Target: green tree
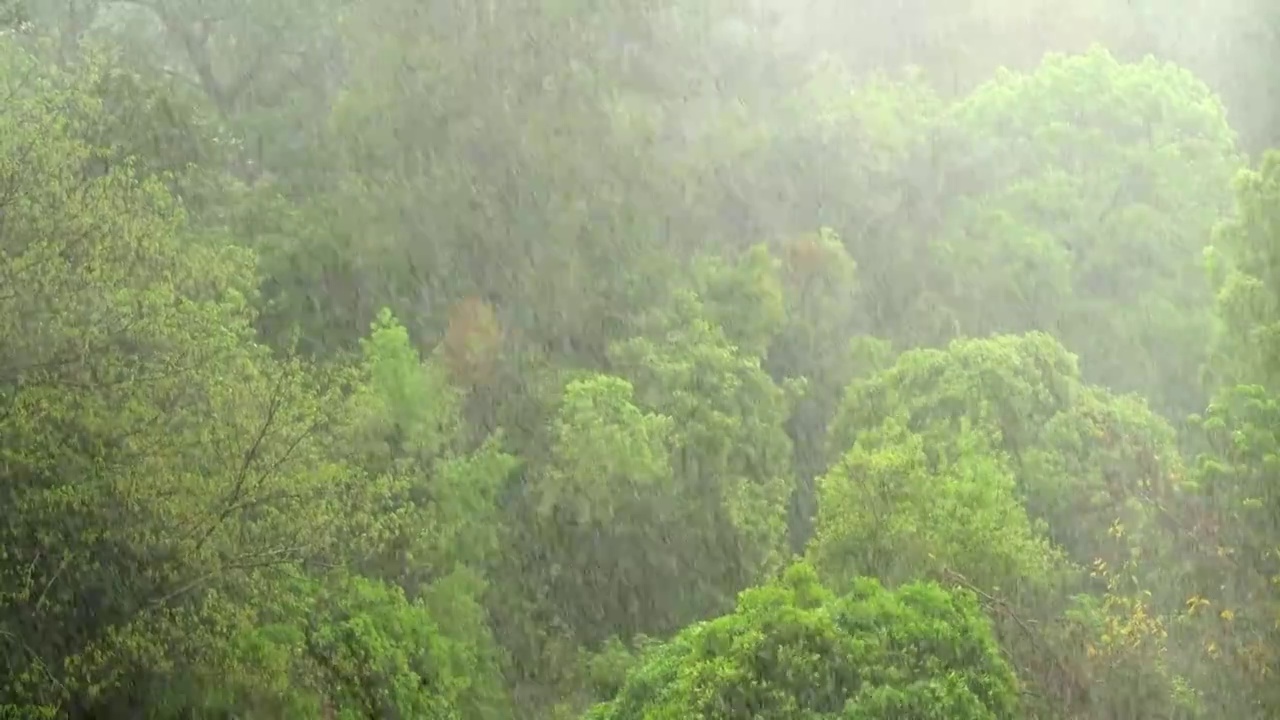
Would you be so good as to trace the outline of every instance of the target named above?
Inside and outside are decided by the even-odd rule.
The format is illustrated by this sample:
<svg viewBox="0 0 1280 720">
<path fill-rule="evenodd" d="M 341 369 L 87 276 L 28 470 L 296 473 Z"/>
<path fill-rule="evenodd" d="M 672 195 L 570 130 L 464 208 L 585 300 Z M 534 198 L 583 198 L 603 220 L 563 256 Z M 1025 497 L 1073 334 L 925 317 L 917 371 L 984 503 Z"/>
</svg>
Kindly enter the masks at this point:
<svg viewBox="0 0 1280 720">
<path fill-rule="evenodd" d="M 71 133 L 95 112 L 91 74 L 66 75 L 47 69 L 35 58 L 5 43 L 0 74 L 8 101 L 0 112 L 0 188 L 0 274 L 5 290 L 0 299 L 0 386 L 5 505 L 0 633 L 7 678 L 4 702 L 57 708 L 73 715 L 129 711 L 165 682 L 160 668 L 192 648 L 209 617 L 211 592 L 236 596 L 276 572 L 321 557 L 337 543 L 342 511 L 335 502 L 356 476 L 330 454 L 330 426 L 341 421 L 346 403 L 322 372 L 293 360 L 276 358 L 253 341 L 251 298 L 254 276 L 250 254 L 234 247 L 183 243 L 183 214 L 158 182 L 135 174 L 127 163 L 94 173 L 95 161 L 108 154 Z M 165 645 L 181 626 L 192 640 Z"/>
<path fill-rule="evenodd" d="M 503 449 L 500 434 L 475 441 L 463 422 L 461 393 L 449 384 L 447 374 L 437 358 L 423 361 L 404 327 L 385 308 L 374 322 L 368 337 L 361 342 L 364 355 L 345 433 L 338 438 L 338 450 L 363 473 L 366 483 L 357 494 L 348 495 L 344 534 L 351 539 L 346 565 L 366 578 L 384 581 L 402 591 L 413 612 L 425 614 L 437 624 L 433 633 L 455 654 L 458 667 L 452 701 L 460 717 L 503 718 L 511 713 L 500 678 L 503 656 L 493 637 L 485 599 L 490 587 L 486 573 L 499 556 L 502 535 L 499 495 L 519 463 Z"/>
<path fill-rule="evenodd" d="M 538 471 L 531 491 L 537 535 L 548 566 L 540 570 L 554 611 L 586 646 L 594 646 L 616 632 L 628 638 L 638 633 L 674 632 L 702 611 L 693 577 L 701 560 L 701 524 L 692 523 L 694 494 L 676 484 L 671 465 L 672 418 L 636 407 L 630 382 L 617 377 L 593 376 L 567 384 L 555 427 L 548 466 Z"/>
<path fill-rule="evenodd" d="M 1082 381 L 1073 356 L 1047 334 L 956 340 L 945 350 L 914 350 L 900 355 L 893 367 L 850 383 L 831 433 L 831 450 L 838 458 L 820 484 L 818 525 L 810 550 L 818 566 L 836 582 L 861 573 L 900 581 L 922 576 L 979 592 L 1022 679 L 1035 689 L 1037 712 L 1064 718 L 1080 712 L 1156 717 L 1184 706 L 1182 667 L 1162 661 L 1168 624 L 1181 608 L 1183 598 L 1165 591 L 1185 553 L 1165 519 L 1166 508 L 1179 508 L 1190 496 L 1169 425 L 1136 400 L 1115 397 Z M 1104 653 L 1099 649 L 1121 635 L 1125 640 Z"/>
<path fill-rule="evenodd" d="M 633 383 L 639 405 L 671 417 L 675 426 L 672 467 L 679 485 L 700 496 L 701 526 L 714 528 L 703 566 L 697 569 L 701 578 L 729 595 L 756 581 L 761 573 L 778 566 L 785 550 L 787 504 L 793 488 L 792 464 L 793 448 L 784 428 L 798 389 L 794 383 L 777 384 L 762 368 L 760 358 L 744 352 L 729 341 L 721 328 L 706 319 L 708 312 L 694 293 L 678 293 L 669 307 L 658 308 L 645 322 L 645 334 L 612 346 L 609 357 L 617 371 Z"/>
<path fill-rule="evenodd" d="M 970 173 L 936 246 L 952 270 L 962 331 L 970 335 L 1037 329 L 1055 332 L 1066 346 L 1079 353 L 1085 377 L 1121 392 L 1140 391 L 1162 410 L 1184 414 L 1198 407 L 1204 395 L 1195 380 L 1204 361 L 1202 338 L 1211 330 L 1210 295 L 1200 264 L 1212 226 L 1229 206 L 1228 184 L 1241 163 L 1221 103 L 1207 86 L 1184 69 L 1149 58 L 1140 63 L 1122 63 L 1097 46 L 1085 55 L 1048 57 L 1033 74 L 1002 73 L 952 108 L 945 123 L 963 135 L 967 151 L 951 174 Z"/>
<path fill-rule="evenodd" d="M 8 102 L 0 111 L 0 280 L 0 424 L 5 514 L 0 529 L 0 658 L 5 675 L 0 704 L 7 711 L 67 716 L 203 717 L 226 713 L 319 714 L 323 705 L 348 718 L 359 711 L 505 718 L 497 650 L 489 636 L 480 575 L 496 544 L 496 492 L 512 465 L 493 440 L 471 448 L 458 430 L 458 402 L 437 368 L 423 365 L 401 327 L 385 314 L 366 343 L 367 360 L 355 368 L 324 367 L 276 353 L 255 341 L 253 295 L 257 280 L 252 254 L 209 235 L 196 242 L 179 205 L 158 179 L 140 172 L 114 148 L 92 145 L 83 131 L 109 126 L 93 65 L 62 73 L 10 44 L 2 46 L 0 77 Z"/>
<path fill-rule="evenodd" d="M 1263 159 L 1258 168 L 1242 171 L 1236 182 L 1236 213 L 1217 229 L 1213 254 L 1220 332 L 1213 345 L 1213 374 L 1219 387 L 1191 436 L 1198 453 L 1193 475 L 1199 490 L 1197 503 L 1178 515 L 1181 527 L 1192 539 L 1188 552 L 1194 559 L 1195 572 L 1184 585 L 1190 616 L 1198 618 L 1199 640 L 1213 665 L 1225 665 L 1237 673 L 1236 683 L 1251 689 L 1234 707 L 1252 717 L 1264 717 L 1280 706 L 1273 679 L 1280 665 L 1276 619 L 1280 617 L 1280 555 L 1278 551 L 1280 504 L 1274 481 L 1280 449 L 1280 367 L 1276 353 L 1280 346 L 1280 276 L 1277 272 L 1277 231 L 1275 203 L 1280 196 L 1280 154 L 1272 152 Z"/>
<path fill-rule="evenodd" d="M 782 579 L 742 593 L 734 613 L 697 624 L 646 654 L 613 701 L 597 706 L 584 716 L 595 719 L 704 717 L 921 718 L 1017 718 L 1017 684 L 972 596 L 927 583 L 911 584 L 890 592 L 873 579 L 860 579 L 842 596 L 821 587 L 814 571 L 802 563 L 789 568 Z"/>
</svg>

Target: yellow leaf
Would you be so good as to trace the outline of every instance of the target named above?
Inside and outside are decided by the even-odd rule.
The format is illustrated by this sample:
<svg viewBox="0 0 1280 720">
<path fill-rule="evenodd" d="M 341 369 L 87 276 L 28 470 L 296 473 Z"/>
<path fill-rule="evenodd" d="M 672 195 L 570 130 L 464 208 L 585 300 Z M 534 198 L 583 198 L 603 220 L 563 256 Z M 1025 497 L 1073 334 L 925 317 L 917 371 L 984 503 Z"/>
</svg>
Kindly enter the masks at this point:
<svg viewBox="0 0 1280 720">
<path fill-rule="evenodd" d="M 1229 609 L 1223 609 L 1219 614 L 1222 619 L 1228 622 L 1232 621 L 1234 618 L 1234 613 Z"/>
<path fill-rule="evenodd" d="M 1193 614 L 1201 608 L 1209 606 L 1211 602 L 1199 595 L 1194 595 L 1187 599 L 1186 604 L 1189 611 Z"/>
</svg>

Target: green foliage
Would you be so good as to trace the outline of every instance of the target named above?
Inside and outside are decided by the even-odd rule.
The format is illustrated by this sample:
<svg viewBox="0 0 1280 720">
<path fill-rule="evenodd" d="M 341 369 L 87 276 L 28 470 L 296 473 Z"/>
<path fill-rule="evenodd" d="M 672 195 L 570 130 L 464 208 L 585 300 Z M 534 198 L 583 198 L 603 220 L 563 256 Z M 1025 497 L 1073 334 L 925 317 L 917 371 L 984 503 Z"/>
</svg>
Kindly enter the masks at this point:
<svg viewBox="0 0 1280 720">
<path fill-rule="evenodd" d="M 1070 404 L 1073 392 L 1080 386 L 1076 358 L 1046 333 L 1031 333 L 1024 335 L 1005 335 L 984 339 L 955 340 L 946 350 L 912 350 L 899 356 L 893 366 L 872 376 L 858 379 L 849 385 L 830 434 L 829 448 L 836 457 L 852 445 L 860 429 L 876 425 L 883 418 L 904 415 L 911 428 L 923 434 L 928 448 L 935 447 L 934 442 L 953 435 L 959 424 L 967 422 L 996 431 L 1000 442 L 1011 451 L 1029 444 L 1028 440 L 1055 414 Z"/>
<path fill-rule="evenodd" d="M 922 438 L 891 419 L 881 427 L 860 434 L 859 440 L 819 482 L 819 517 L 810 552 L 824 576 L 839 578 L 870 576 L 895 584 L 920 576 L 942 576 L 947 569 L 959 571 L 981 587 L 998 589 L 1015 583 L 1029 588 L 1048 579 L 1058 561 L 1056 552 L 1035 531 L 1022 504 L 1008 457 L 992 448 L 992 439 L 966 426 L 930 459 Z"/>
<path fill-rule="evenodd" d="M 347 517 L 346 534 L 357 541 L 349 546 L 349 556 L 364 574 L 395 583 L 419 609 L 438 623 L 441 642 L 447 643 L 459 666 L 459 685 L 450 704 L 462 717 L 501 718 L 510 713 L 499 680 L 502 653 L 495 643 L 483 599 L 489 588 L 483 572 L 499 555 L 501 538 L 499 492 L 518 462 L 501 448 L 501 437 L 489 437 L 474 446 L 462 425 L 460 394 L 447 383 L 443 370 L 433 361 L 424 362 L 412 345 L 406 330 L 388 311 L 382 311 L 363 343 L 364 357 L 347 435 L 342 445 L 369 475 L 367 484 L 347 498 L 353 513 Z"/>
<path fill-rule="evenodd" d="M 703 259 L 701 266 L 695 269 L 696 291 L 703 303 L 709 320 L 723 329 L 727 338 L 745 354 L 752 356 L 762 356 L 782 327 L 786 311 L 781 283 L 778 274 L 778 261 L 771 256 L 764 245 L 755 245 L 736 264 L 727 267 L 714 256 Z"/>
<path fill-rule="evenodd" d="M 744 353 L 728 341 L 721 329 L 704 319 L 703 304 L 693 294 L 679 294 L 668 313 L 654 316 L 651 334 L 614 345 L 609 354 L 615 365 L 634 382 L 641 403 L 674 419 L 674 470 L 680 484 L 694 493 L 717 520 L 716 541 L 707 548 L 713 552 L 718 573 L 726 573 L 727 587 L 748 583 L 778 562 L 785 535 L 785 510 L 793 485 L 790 475 L 792 446 L 784 427 L 794 395 L 778 385 L 763 370 L 759 359 Z"/>
<path fill-rule="evenodd" d="M 373 324 L 369 338 L 361 340 L 373 407 L 368 408 L 368 421 L 375 424 L 370 428 L 370 432 L 397 441 L 391 452 L 431 457 L 443 451 L 454 439 L 459 430 L 459 399 L 455 390 L 449 385 L 441 367 L 434 365 L 425 366 L 411 342 L 407 331 L 384 307 Z"/>
<path fill-rule="evenodd" d="M 669 642 L 647 653 L 614 700 L 597 706 L 583 717 L 594 719 L 705 717 L 812 718 L 928 718 L 1017 718 L 1017 684 L 972 596 L 921 582 L 890 591 L 871 578 L 854 582 L 849 593 L 838 597 L 820 585 L 815 572 L 802 563 L 789 568 L 782 579 L 742 594 L 735 613 L 691 626 Z"/>
<path fill-rule="evenodd" d="M 1181 529 L 1168 525 L 1167 516 L 1190 500 L 1172 429 L 1135 398 L 1113 396 L 1081 381 L 1073 356 L 1046 334 L 954 341 L 946 350 L 912 350 L 901 355 L 892 367 L 850 384 L 831 435 L 832 449 L 846 448 L 820 483 L 818 526 L 809 551 L 822 572 L 838 581 L 864 573 L 902 583 L 921 574 L 980 592 L 1021 677 L 1044 699 L 1037 712 L 1130 712 L 1133 681 L 1151 690 L 1142 702 L 1146 713 L 1178 705 L 1179 670 L 1161 659 L 1165 626 L 1179 610 L 1182 598 L 1162 587 L 1182 571 Z M 1127 640 L 1104 660 L 1118 672 L 1110 679 L 1098 676 L 1103 638 L 1118 636 L 1122 626 Z M 1095 603 L 1098 581 L 1110 577 L 1102 602 Z"/>
<path fill-rule="evenodd" d="M 394 714 L 446 718 L 463 718 L 457 698 L 477 668 L 464 665 L 466 654 L 449 647 L 422 603 L 408 604 L 398 590 L 356 579 L 331 596 L 319 598 L 318 608 L 308 622 L 305 644 L 308 656 L 320 669 L 323 686 L 344 719 Z"/>
<path fill-rule="evenodd" d="M 568 383 L 552 429 L 547 464 L 535 471 L 529 495 L 534 533 L 544 557 L 532 571 L 560 622 L 590 647 L 613 635 L 663 635 L 727 606 L 733 595 L 771 570 L 782 557 L 790 476 L 790 443 L 784 431 L 788 397 L 761 368 L 759 359 L 741 352 L 718 327 L 702 318 L 703 306 L 693 294 L 679 296 L 671 312 L 654 315 L 652 332 L 611 348 L 616 370 L 624 377 L 592 375 Z"/>
<path fill-rule="evenodd" d="M 1232 699 L 1237 712 L 1261 716 L 1280 703 L 1273 683 L 1280 661 L 1275 652 L 1280 604 L 1280 526 L 1280 502 L 1274 480 L 1280 457 L 1280 404 L 1276 393 L 1280 383 L 1275 357 L 1277 329 L 1280 325 L 1280 277 L 1276 273 L 1277 230 L 1272 202 L 1280 193 L 1280 157 L 1270 152 L 1256 170 L 1244 170 L 1235 182 L 1237 213 L 1221 225 L 1215 239 L 1218 314 L 1222 324 L 1214 345 L 1214 375 L 1221 385 L 1202 417 L 1195 418 L 1192 439 L 1198 452 L 1192 474 L 1198 490 L 1196 502 L 1178 517 L 1181 525 L 1196 542 L 1187 551 L 1192 569 L 1184 586 L 1188 597 L 1185 624 L 1194 629 L 1206 656 L 1232 673 L 1234 683 L 1251 691 Z"/>
<path fill-rule="evenodd" d="M 1222 259 L 1217 286 L 1217 307 L 1223 326 L 1216 353 L 1215 366 L 1225 383 L 1260 383 L 1273 392 L 1280 384 L 1280 305 L 1280 273 L 1278 261 L 1276 199 L 1280 197 L 1280 153 L 1273 152 L 1266 155 L 1257 170 L 1243 170 L 1235 180 L 1236 213 L 1219 227 L 1215 236 L 1214 250 Z"/>
<path fill-rule="evenodd" d="M 670 464 L 672 419 L 635 406 L 630 383 L 617 377 L 597 376 L 570 383 L 565 389 L 562 407 L 555 423 L 550 459 L 531 489 L 535 532 L 548 561 L 538 571 L 557 617 L 589 646 L 615 633 L 662 633 L 679 627 L 700 612 L 705 599 L 695 585 L 682 582 L 690 568 L 705 560 L 700 548 L 699 526 L 693 523 L 698 501 L 676 484 Z"/>
<path fill-rule="evenodd" d="M 8 705 L 115 714 L 153 697 L 156 716 L 255 708 L 291 713 L 315 706 L 319 687 L 345 709 L 370 704 L 416 714 L 447 706 L 471 718 L 467 687 L 492 694 L 476 661 L 439 685 L 420 684 L 424 632 L 461 646 L 460 656 L 480 657 L 488 632 L 482 617 L 465 624 L 455 608 L 448 633 L 433 630 L 426 610 L 430 592 L 409 607 L 400 591 L 363 578 L 338 588 L 345 610 L 302 610 L 301 597 L 317 592 L 299 572 L 317 562 L 370 561 L 361 551 L 388 552 L 390 537 L 370 537 L 370 529 L 414 539 L 401 560 L 419 555 L 432 564 L 387 578 L 446 578 L 467 558 L 478 563 L 493 546 L 494 521 L 482 515 L 511 464 L 493 447 L 468 455 L 443 453 L 457 430 L 456 410 L 443 384 L 417 380 L 418 360 L 388 315 L 370 339 L 367 390 L 343 392 L 343 378 L 291 359 L 278 359 L 253 341 L 252 260 L 242 249 L 208 243 L 181 244 L 183 216 L 160 184 L 137 175 L 127 163 L 94 173 L 89 161 L 107 156 L 78 138 L 62 109 L 79 108 L 70 119 L 88 123 L 99 106 L 80 77 L 52 74 L 45 85 L 15 86 L 0 122 L 6 129 L 0 155 L 7 195 L 0 237 L 0 274 L 5 280 L 1 390 L 7 508 L 0 642 L 8 678 L 1 696 Z M 393 443 L 392 459 L 432 460 L 433 498 L 419 505 L 397 502 L 415 483 L 399 480 L 351 440 L 372 435 Z M 303 637 L 337 669 L 322 682 L 313 664 L 297 666 Z M 483 590 L 453 583 L 454 592 L 432 604 L 457 606 Z M 322 630 L 300 636 L 303 619 L 317 612 Z M 373 651 L 384 665 L 358 659 Z"/>
<path fill-rule="evenodd" d="M 0 3 L 0 28 L 4 28 L 0 32 L 10 31 L 23 25 L 27 20 L 27 14 L 23 3 L 18 0 L 6 0 Z"/>
<path fill-rule="evenodd" d="M 623 498 L 645 494 L 652 488 L 660 495 L 670 494 L 671 474 L 667 446 L 672 430 L 671 418 L 642 411 L 633 404 L 631 384 L 619 378 L 601 376 L 571 383 L 565 389 L 564 405 L 557 423 L 551 463 L 538 505 L 540 513 L 549 514 L 555 506 L 565 509 L 577 522 L 611 524 L 617 511 L 613 504 Z"/>
<path fill-rule="evenodd" d="M 1235 19 L 1227 6 L 1081 3 L 871 3 L 852 28 L 836 3 L 741 2 L 297 2 L 0 2 L 0 717 L 409 717 L 557 720 L 579 717 L 980 717 L 1190 719 L 1275 717 L 1280 573 L 1277 493 L 1280 288 L 1276 247 L 1280 153 L 1241 173 L 1235 131 L 1256 148 L 1271 116 L 1248 61 L 1260 68 L 1273 11 Z"/>
<path fill-rule="evenodd" d="M 1001 73 L 952 109 L 945 123 L 965 139 L 972 186 L 948 223 L 940 245 L 960 293 L 978 295 L 960 306 L 974 312 L 961 322 L 966 333 L 980 335 L 988 331 L 1054 330 L 1067 346 L 1080 354 L 1085 377 L 1121 391 L 1139 391 L 1162 406 L 1187 413 L 1203 400 L 1194 383 L 1204 359 L 1202 338 L 1210 330 L 1209 295 L 1198 263 L 1211 226 L 1228 207 L 1227 187 L 1239 164 L 1224 109 L 1210 89 L 1186 70 L 1150 58 L 1140 63 L 1122 63 L 1097 46 L 1082 56 L 1049 56 L 1033 74 Z"/>
</svg>

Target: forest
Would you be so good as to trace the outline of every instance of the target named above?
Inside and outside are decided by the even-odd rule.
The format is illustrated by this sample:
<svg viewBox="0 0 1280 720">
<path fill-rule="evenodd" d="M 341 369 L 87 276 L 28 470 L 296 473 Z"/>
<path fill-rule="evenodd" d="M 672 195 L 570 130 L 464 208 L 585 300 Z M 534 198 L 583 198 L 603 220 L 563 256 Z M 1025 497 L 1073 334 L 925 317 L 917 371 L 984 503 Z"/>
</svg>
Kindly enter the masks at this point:
<svg viewBox="0 0 1280 720">
<path fill-rule="evenodd" d="M 1280 148 L 1280 5 L 1266 0 L 859 0 L 0 0 L 0 720 L 411 720 L 1273 720 L 1280 716 Z"/>
</svg>

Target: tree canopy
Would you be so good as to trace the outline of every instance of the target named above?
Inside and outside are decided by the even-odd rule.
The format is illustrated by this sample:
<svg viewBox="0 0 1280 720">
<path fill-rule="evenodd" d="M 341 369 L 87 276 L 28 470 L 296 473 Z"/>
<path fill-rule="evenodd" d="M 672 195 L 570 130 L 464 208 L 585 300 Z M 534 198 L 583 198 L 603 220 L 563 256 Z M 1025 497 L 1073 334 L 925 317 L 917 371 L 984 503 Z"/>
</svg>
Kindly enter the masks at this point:
<svg viewBox="0 0 1280 720">
<path fill-rule="evenodd" d="M 1274 99 L 1280 13 L 1262 1 L 864 2 L 753 0 L 610 2 L 0 0 L 0 718 L 409 718 L 539 720 L 652 718 L 1272 720 L 1280 706 L 1280 106 Z"/>
</svg>

